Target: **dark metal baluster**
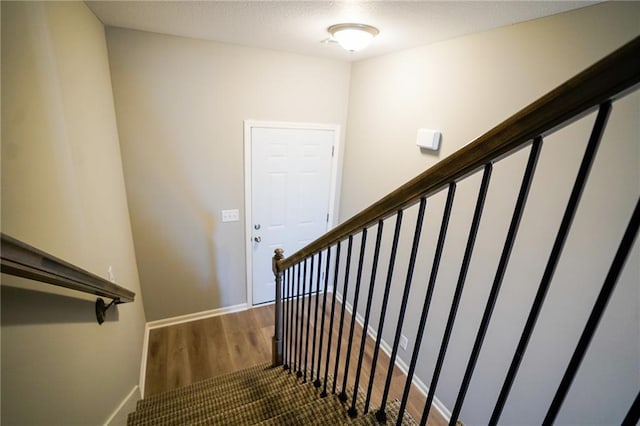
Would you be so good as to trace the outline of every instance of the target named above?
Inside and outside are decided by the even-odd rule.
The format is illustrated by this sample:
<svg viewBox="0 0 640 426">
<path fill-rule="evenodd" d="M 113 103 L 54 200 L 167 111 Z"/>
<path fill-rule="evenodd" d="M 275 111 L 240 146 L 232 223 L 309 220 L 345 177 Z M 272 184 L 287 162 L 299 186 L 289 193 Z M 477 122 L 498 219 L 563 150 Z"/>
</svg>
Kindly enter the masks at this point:
<svg viewBox="0 0 640 426">
<path fill-rule="evenodd" d="M 450 310 L 437 361 L 434 370 L 427 398 L 420 423 L 421 426 L 426 426 L 429 413 L 433 400 L 439 377 L 446 353 L 448 344 L 455 320 L 457 311 L 461 297 L 473 250 L 485 202 L 492 170 L 492 163 L 485 166 L 482 180 L 467 243 L 457 284 L 452 302 L 452 306 Z"/>
<path fill-rule="evenodd" d="M 640 418 L 640 393 L 639 391 L 627 414 L 621 424 L 623 426 L 633 426 L 637 425 Z"/>
<path fill-rule="evenodd" d="M 397 426 L 401 426 L 403 417 L 407 402 L 418 357 L 430 306 L 432 296 L 436 281 L 445 241 L 456 188 L 456 182 L 450 183 L 445 206 L 433 262 L 422 311 L 419 322 L 418 330 L 414 342 L 414 346 L 401 401 L 398 413 Z"/>
<path fill-rule="evenodd" d="M 339 330 L 337 338 L 337 347 L 333 381 L 332 393 L 335 394 L 338 377 L 338 369 L 339 365 L 341 344 L 345 309 L 347 297 L 348 283 L 351 260 L 351 258 L 353 237 L 351 234 L 349 237 L 344 281 L 342 297 L 340 321 L 339 322 Z"/>
<path fill-rule="evenodd" d="M 319 290 L 321 286 L 321 276 L 322 256 L 322 252 L 318 252 L 318 257 L 317 271 L 316 284 L 315 305 L 314 322 L 314 326 L 312 344 L 312 352 L 310 376 L 310 381 L 314 382 L 313 381 L 314 373 L 314 366 L 315 354 L 317 335 L 318 315 L 319 299 Z"/>
<path fill-rule="evenodd" d="M 571 226 L 596 153 L 611 109 L 611 102 L 601 105 L 588 143 L 566 208 L 549 258 L 525 325 L 500 393 L 489 422 L 491 424 L 497 424 L 521 362 L 524 355 L 554 274 Z"/>
<path fill-rule="evenodd" d="M 293 293 L 294 285 L 295 269 L 295 265 L 293 265 L 287 270 L 289 271 L 288 292 L 288 311 L 287 311 L 289 327 L 288 338 L 288 371 L 290 372 L 292 368 L 292 350 L 293 352 L 292 338 L 294 326 L 293 317 Z"/>
<path fill-rule="evenodd" d="M 450 420 L 450 426 L 454 426 L 456 423 L 461 410 L 468 387 L 486 334 L 504 276 L 522 216 L 535 170 L 542 142 L 542 137 L 537 137 L 533 142 L 523 179 L 503 250 L 500 258 L 498 268 L 483 315 L 480 327 L 475 340 L 469 361 L 467 365 L 463 379 Z"/>
<path fill-rule="evenodd" d="M 282 308 L 284 313 L 283 318 L 283 369 L 286 370 L 288 369 L 288 347 L 287 342 L 288 332 L 287 328 L 288 328 L 287 316 L 288 312 L 288 289 L 287 289 L 289 277 L 289 268 L 283 272 L 283 301 Z"/>
<path fill-rule="evenodd" d="M 393 240 L 390 255 L 389 263 L 385 285 L 379 322 L 377 330 L 377 336 L 372 359 L 371 369 L 364 409 L 364 414 L 368 413 L 370 403 L 379 351 L 382 338 L 382 334 L 392 279 L 396 256 L 402 220 L 403 212 L 402 210 L 398 210 L 396 220 Z"/>
<path fill-rule="evenodd" d="M 290 373 L 295 373 L 297 362 L 297 348 L 298 314 L 298 299 L 299 291 L 298 289 L 299 285 L 300 263 L 294 265 L 292 271 L 292 292 L 291 296 L 296 298 L 292 302 L 291 316 L 292 324 L 292 330 L 293 332 L 290 337 L 291 341 L 292 358 L 290 364 Z"/>
<path fill-rule="evenodd" d="M 302 282 L 301 277 L 302 263 L 300 262 L 297 266 L 297 283 L 296 306 L 295 318 L 296 320 L 295 344 L 294 361 L 294 371 L 297 376 L 300 368 L 299 358 L 300 356 L 300 342 L 299 333 L 298 333 L 302 326 L 300 323 L 300 302 L 301 288 Z"/>
<path fill-rule="evenodd" d="M 629 223 L 614 258 L 599 294 L 563 377 L 544 420 L 543 424 L 552 424 L 560 409 L 598 326 L 617 283 L 619 276 L 631 251 L 640 226 L 640 198 L 636 205 Z"/>
<path fill-rule="evenodd" d="M 306 341 L 305 346 L 304 367 L 303 378 L 303 383 L 306 383 L 307 379 L 307 375 L 309 347 L 310 327 L 310 323 L 311 315 L 310 317 L 312 303 L 311 298 L 312 293 L 313 281 L 314 262 L 315 256 L 311 255 L 311 263 L 309 273 L 309 291 L 307 297 L 308 297 L 307 320 L 305 338 Z"/>
<path fill-rule="evenodd" d="M 295 284 L 295 264 L 289 268 L 290 272 L 289 291 L 289 345 L 288 358 L 289 356 L 289 373 L 292 372 L 294 360 L 293 356 L 293 352 L 295 348 L 293 339 L 294 333 L 294 326 L 295 324 L 293 315 L 294 311 L 295 304 L 294 300 Z"/>
<path fill-rule="evenodd" d="M 288 321 L 289 326 L 288 335 L 288 371 L 291 372 L 292 366 L 292 358 L 293 348 L 292 339 L 294 326 L 293 315 L 293 296 L 294 288 L 295 266 L 291 266 L 288 270 L 289 271 L 288 292 L 288 309 L 287 313 L 289 318 Z"/>
<path fill-rule="evenodd" d="M 336 261 L 334 271 L 333 293 L 330 314 L 330 322 L 328 332 L 328 338 L 326 358 L 325 365 L 325 370 L 323 390 L 320 395 L 322 399 L 327 396 L 327 389 L 328 373 L 329 369 L 331 348 L 334 317 L 335 306 L 336 296 L 336 291 L 338 283 L 338 276 L 340 261 L 341 243 L 342 242 L 338 241 L 336 249 Z M 325 290 L 326 293 L 326 287 Z"/>
<path fill-rule="evenodd" d="M 291 338 L 293 331 L 292 313 L 293 307 L 292 303 L 293 285 L 293 278 L 294 270 L 293 266 L 287 269 L 288 276 L 287 287 L 288 294 L 287 307 L 287 322 L 288 326 L 287 335 L 288 343 L 287 358 L 288 366 L 287 370 L 290 371 L 291 369 L 291 361 L 292 349 Z"/>
<path fill-rule="evenodd" d="M 365 228 L 362 230 L 361 243 L 358 264 L 357 274 L 355 287 L 354 300 L 352 307 L 352 310 L 350 326 L 344 373 L 343 377 L 342 390 L 339 396 L 340 401 L 344 403 L 347 399 L 346 389 L 351 352 L 352 349 L 353 335 L 355 328 L 355 322 L 357 314 L 357 307 L 360 289 L 366 243 L 367 229 Z M 345 306 L 347 301 L 346 292 L 343 301 Z M 367 330 L 362 330 L 365 335 Z"/>
<path fill-rule="evenodd" d="M 303 265 L 302 284 L 302 293 L 298 295 L 302 299 L 301 306 L 301 311 L 299 312 L 301 324 L 300 326 L 299 343 L 299 349 L 298 347 L 299 355 L 297 377 L 303 377 L 303 368 L 306 375 L 306 365 L 303 365 L 303 357 L 302 352 L 304 337 L 304 317 L 305 299 L 307 279 L 307 270 L 308 258 L 306 258 Z"/>
<path fill-rule="evenodd" d="M 366 307 L 359 353 L 354 388 L 351 406 L 348 413 L 351 417 L 356 417 L 357 415 L 356 403 L 358 391 L 359 383 L 367 336 L 368 325 L 369 321 L 372 300 L 375 284 L 375 280 L 378 262 L 381 243 L 383 227 L 383 220 L 379 220 L 374 251 L 373 261 Z"/>
<path fill-rule="evenodd" d="M 380 408 L 375 415 L 377 420 L 381 422 L 386 422 L 386 414 L 385 409 L 396 358 L 406 310 L 415 263 L 419 244 L 426 203 L 426 198 L 422 197 L 420 202 L 414 235 L 406 280 L 400 309 L 398 322 L 396 326 L 396 330 L 387 374 Z"/>
<path fill-rule="evenodd" d="M 318 388 L 322 384 L 320 380 L 323 340 L 325 321 L 326 308 L 327 294 L 327 287 L 329 278 L 329 274 L 331 257 L 331 248 L 327 248 L 327 252 L 325 270 L 325 275 L 323 295 L 323 301 L 321 322 L 320 333 L 320 337 L 318 353 L 317 373 L 317 377 L 314 382 L 314 386 Z"/>
</svg>

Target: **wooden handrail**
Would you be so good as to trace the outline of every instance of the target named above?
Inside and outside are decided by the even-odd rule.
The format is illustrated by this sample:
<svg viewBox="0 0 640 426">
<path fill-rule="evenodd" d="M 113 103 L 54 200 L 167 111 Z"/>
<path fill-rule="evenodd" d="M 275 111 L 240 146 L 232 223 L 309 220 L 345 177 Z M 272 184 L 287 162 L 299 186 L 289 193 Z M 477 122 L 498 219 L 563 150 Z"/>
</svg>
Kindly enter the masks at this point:
<svg viewBox="0 0 640 426">
<path fill-rule="evenodd" d="M 79 291 L 113 299 L 117 303 L 134 302 L 135 293 L 94 274 L 69 263 L 7 235 L 3 233 L 1 237 L 1 272 L 12 275 L 55 285 Z"/>
<path fill-rule="evenodd" d="M 384 197 L 370 206 L 301 249 L 277 263 L 277 271 L 282 271 L 311 255 L 394 214 L 399 210 L 414 203 L 422 197 L 431 195 L 441 190 L 449 183 L 457 180 L 477 170 L 482 166 L 530 143 L 534 137 L 547 135 L 561 126 L 575 120 L 589 112 L 604 101 L 616 99 L 640 82 L 640 36 L 631 41 L 531 104 L 489 131 Z"/>
</svg>

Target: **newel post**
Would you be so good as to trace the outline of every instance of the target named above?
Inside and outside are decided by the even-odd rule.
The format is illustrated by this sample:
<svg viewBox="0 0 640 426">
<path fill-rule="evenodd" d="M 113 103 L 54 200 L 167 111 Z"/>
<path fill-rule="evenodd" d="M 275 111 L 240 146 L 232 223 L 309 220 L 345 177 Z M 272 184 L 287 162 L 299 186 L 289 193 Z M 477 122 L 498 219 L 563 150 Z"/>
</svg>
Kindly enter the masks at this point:
<svg viewBox="0 0 640 426">
<path fill-rule="evenodd" d="M 278 270 L 278 262 L 284 259 L 284 250 L 280 248 L 276 248 L 274 251 L 274 255 L 272 261 L 272 268 L 275 278 L 275 318 L 274 335 L 272 339 L 272 365 L 275 366 L 282 365 L 283 361 L 283 349 L 282 336 L 283 332 L 282 311 L 282 272 Z"/>
</svg>

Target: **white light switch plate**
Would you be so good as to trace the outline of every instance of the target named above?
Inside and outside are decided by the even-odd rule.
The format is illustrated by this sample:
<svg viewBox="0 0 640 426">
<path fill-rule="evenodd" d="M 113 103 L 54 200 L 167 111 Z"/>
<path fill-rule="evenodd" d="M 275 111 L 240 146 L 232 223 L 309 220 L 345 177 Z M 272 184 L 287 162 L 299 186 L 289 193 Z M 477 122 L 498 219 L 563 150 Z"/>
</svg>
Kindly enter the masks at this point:
<svg viewBox="0 0 640 426">
<path fill-rule="evenodd" d="M 239 221 L 239 210 L 237 209 L 233 209 L 231 210 L 222 210 L 221 212 L 221 216 L 222 222 L 232 222 Z"/>
<path fill-rule="evenodd" d="M 401 335 L 401 338 L 399 343 L 401 348 L 406 351 L 407 349 L 408 342 L 408 338 L 405 335 Z"/>
</svg>

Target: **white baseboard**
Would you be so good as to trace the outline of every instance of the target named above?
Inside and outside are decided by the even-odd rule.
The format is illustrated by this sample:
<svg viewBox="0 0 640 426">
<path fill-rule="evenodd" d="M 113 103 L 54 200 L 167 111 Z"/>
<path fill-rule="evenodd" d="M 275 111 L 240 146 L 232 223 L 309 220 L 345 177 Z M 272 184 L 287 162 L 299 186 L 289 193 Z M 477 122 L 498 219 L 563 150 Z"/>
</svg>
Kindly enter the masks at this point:
<svg viewBox="0 0 640 426">
<path fill-rule="evenodd" d="M 169 326 L 198 320 L 230 313 L 242 311 L 248 309 L 248 305 L 245 303 L 199 312 L 148 322 L 146 325 L 149 330 L 157 328 Z"/>
<path fill-rule="evenodd" d="M 141 364 L 139 376 L 139 386 L 141 397 L 144 398 L 145 392 L 146 369 L 147 367 L 148 345 L 149 337 L 149 329 L 148 322 L 145 326 L 143 341 L 143 345 L 141 357 Z"/>
<path fill-rule="evenodd" d="M 145 328 L 140 374 L 139 383 L 140 394 L 144 397 L 145 387 L 146 368 L 148 352 L 148 343 L 150 330 L 184 323 L 217 316 L 225 314 L 243 311 L 249 309 L 248 305 L 245 303 L 235 305 L 179 316 L 148 322 L 146 323 Z"/>
<path fill-rule="evenodd" d="M 140 399 L 141 395 L 139 391 L 139 386 L 136 385 L 123 400 L 115 410 L 110 416 L 104 424 L 104 426 L 124 426 L 127 424 L 127 420 L 128 414 L 135 411 L 137 401 Z"/>
<path fill-rule="evenodd" d="M 432 404 L 444 419 L 449 422 L 451 415 L 450 411 L 435 395 Z M 412 379 L 412 384 L 426 397 L 429 391 L 428 387 L 415 373 Z M 395 364 L 403 374 L 407 375 L 409 367 L 400 357 L 396 357 Z M 391 356 L 392 348 L 384 339 L 381 339 L 380 347 L 389 357 Z M 367 331 L 367 335 L 375 341 L 377 338 L 377 331 L 368 324 Z M 360 313 L 356 313 L 356 320 L 362 328 L 364 324 L 364 319 Z M 351 316 L 353 313 L 353 307 L 348 301 L 344 305 L 346 310 Z M 341 303 L 343 303 L 342 295 L 340 293 L 336 293 L 336 299 Z"/>
</svg>

